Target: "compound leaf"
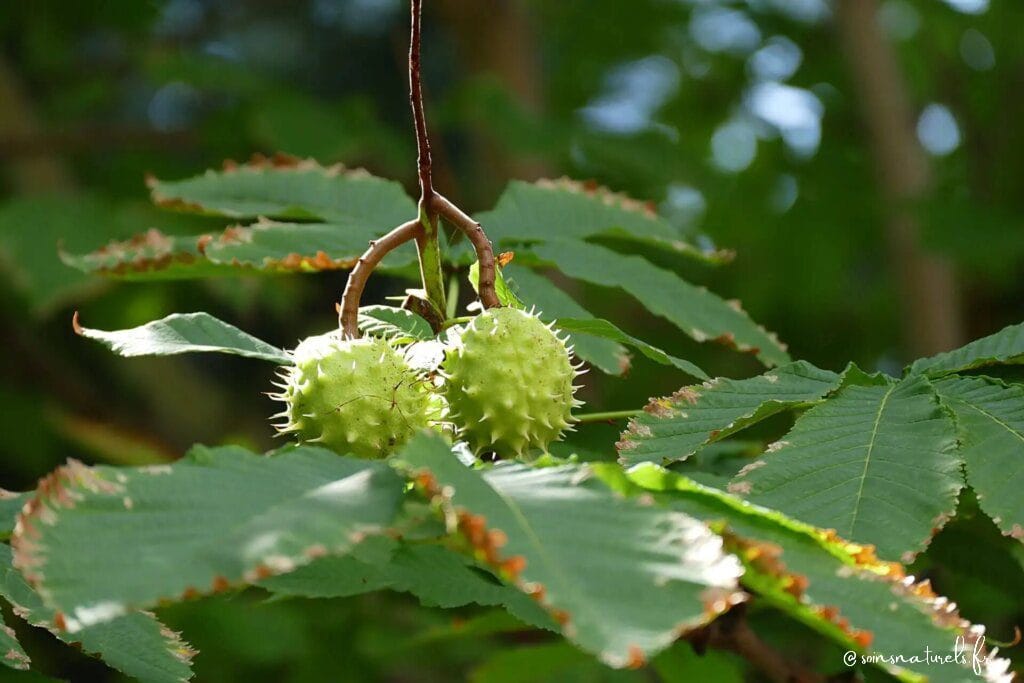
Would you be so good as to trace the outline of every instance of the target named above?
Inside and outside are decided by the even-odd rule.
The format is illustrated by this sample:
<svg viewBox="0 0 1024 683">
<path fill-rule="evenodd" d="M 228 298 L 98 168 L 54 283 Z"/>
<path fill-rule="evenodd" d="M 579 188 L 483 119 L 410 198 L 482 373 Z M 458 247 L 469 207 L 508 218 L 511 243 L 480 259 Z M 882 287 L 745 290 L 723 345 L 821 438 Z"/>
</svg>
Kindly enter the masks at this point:
<svg viewBox="0 0 1024 683">
<path fill-rule="evenodd" d="M 70 631 L 117 617 L 130 609 L 217 590 L 287 572 L 322 555 L 346 553 L 367 535 L 383 531 L 394 519 L 402 493 L 402 480 L 383 463 L 344 457 L 320 448 L 297 447 L 274 457 L 258 456 L 238 447 L 196 448 L 184 459 L 171 465 L 134 468 L 86 467 L 72 460 L 42 481 L 32 502 L 23 511 L 13 538 L 15 563 L 47 603 L 60 611 Z"/>
<path fill-rule="evenodd" d="M 292 364 L 292 359 L 285 351 L 260 340 L 247 333 L 204 312 L 184 314 L 174 314 L 138 327 L 115 331 L 106 331 L 84 328 L 78 322 L 77 312 L 74 319 L 74 329 L 77 334 L 100 342 L 116 353 L 123 356 L 172 355 L 196 352 L 216 352 L 255 358 L 281 364 Z"/>
<path fill-rule="evenodd" d="M 927 378 L 915 376 L 896 383 L 844 387 L 832 398 L 808 410 L 783 439 L 772 446 L 764 458 L 744 468 L 729 489 L 747 496 L 750 500 L 821 527 L 834 528 L 842 536 L 857 542 L 875 544 L 882 557 L 908 561 L 925 546 L 935 528 L 939 528 L 953 511 L 963 482 L 956 447 L 955 428 L 948 412 L 940 404 Z"/>
<path fill-rule="evenodd" d="M 642 414 L 633 419 L 617 445 L 622 463 L 629 464 L 646 461 L 666 463 L 685 459 L 707 444 L 726 437 L 784 410 L 806 406 L 820 400 L 839 385 L 840 377 L 834 373 L 820 369 L 804 361 L 797 361 L 752 378 L 738 380 L 719 378 L 697 385 L 682 388 L 670 397 L 653 399 Z"/>
<path fill-rule="evenodd" d="M 483 473 L 463 466 L 440 437 L 420 437 L 408 445 L 398 459 L 430 497 L 451 508 L 459 529 L 480 557 L 510 582 L 537 598 L 551 613 L 567 638 L 612 666 L 638 665 L 649 655 L 668 646 L 681 633 L 705 623 L 739 596 L 735 591 L 740 566 L 721 550 L 721 540 L 692 518 L 621 497 L 597 480 L 588 466 L 536 468 L 513 464 L 501 465 Z"/>
</svg>

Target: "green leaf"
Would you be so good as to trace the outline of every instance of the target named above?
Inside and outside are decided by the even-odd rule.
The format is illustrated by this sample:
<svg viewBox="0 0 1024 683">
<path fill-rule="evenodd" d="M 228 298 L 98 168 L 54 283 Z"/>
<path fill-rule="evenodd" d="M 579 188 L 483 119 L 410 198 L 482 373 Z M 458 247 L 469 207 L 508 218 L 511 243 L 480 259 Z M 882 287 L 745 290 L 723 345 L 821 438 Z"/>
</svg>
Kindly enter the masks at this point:
<svg viewBox="0 0 1024 683">
<path fill-rule="evenodd" d="M 705 445 L 726 437 L 782 411 L 807 406 L 820 400 L 839 385 L 840 377 L 801 360 L 752 378 L 738 380 L 719 378 L 700 385 L 686 386 L 668 398 L 652 399 L 644 413 L 632 420 L 617 446 L 621 462 L 628 464 L 646 461 L 666 463 L 686 459 Z"/>
<path fill-rule="evenodd" d="M 560 624 L 567 638 L 613 667 L 639 663 L 650 654 L 663 649 L 687 629 L 697 627 L 716 614 L 705 607 L 710 595 L 722 596 L 723 605 L 733 598 L 739 570 L 734 558 L 722 554 L 719 539 L 686 515 L 677 514 L 621 497 L 596 480 L 588 466 L 567 466 L 538 469 L 512 464 L 497 466 L 483 474 L 461 464 L 441 438 L 423 436 L 410 443 L 398 458 L 431 497 L 450 508 L 460 530 L 480 557 L 516 586 L 538 598 Z"/>
<path fill-rule="evenodd" d="M 15 631 L 10 627 L 5 624 L 0 624 L 0 663 L 7 667 L 15 670 L 24 671 L 28 670 L 31 664 L 30 658 L 25 652 L 17 638 Z"/>
<path fill-rule="evenodd" d="M 503 268 L 495 267 L 495 293 L 501 305 L 511 307 L 522 309 L 527 308 L 523 303 L 509 287 L 503 275 Z M 469 268 L 468 279 L 475 292 L 479 293 L 479 262 L 475 261 Z"/>
<path fill-rule="evenodd" d="M 593 317 L 590 313 L 547 278 L 531 269 L 513 264 L 509 264 L 503 270 L 511 288 L 525 301 L 537 308 L 539 317 L 546 322 L 551 322 L 560 317 L 577 319 Z M 574 346 L 574 354 L 607 374 L 621 375 L 629 369 L 629 356 L 625 347 L 610 340 L 583 333 L 570 333 L 570 344 Z"/>
<path fill-rule="evenodd" d="M 625 333 L 607 320 L 594 318 L 584 319 L 559 318 L 554 322 L 558 328 L 568 332 L 585 333 L 590 335 L 607 339 L 633 347 L 639 351 L 648 358 L 662 365 L 670 365 L 694 377 L 704 379 L 708 377 L 706 373 L 693 363 L 670 355 L 661 350 Z"/>
<path fill-rule="evenodd" d="M 250 226 L 229 228 L 219 235 L 211 235 L 201 238 L 201 252 L 210 263 L 272 273 L 317 272 L 352 268 L 367 249 L 370 241 L 382 236 L 389 228 L 359 224 L 325 223 L 283 223 L 264 220 Z M 387 254 L 379 266 L 382 270 L 392 270 L 412 264 L 416 258 L 413 245 L 403 245 Z"/>
<path fill-rule="evenodd" d="M 76 313 L 74 321 L 74 329 L 77 334 L 100 342 L 116 353 L 123 356 L 170 355 L 195 352 L 217 352 L 254 358 L 282 364 L 292 364 L 292 358 L 285 352 L 203 312 L 184 314 L 174 314 L 138 327 L 116 331 L 104 331 L 80 327 Z"/>
<path fill-rule="evenodd" d="M 382 305 L 363 306 L 359 310 L 358 322 L 359 328 L 365 334 L 393 339 L 402 339 L 423 340 L 432 339 L 435 335 L 428 321 L 410 310 Z"/>
<path fill-rule="evenodd" d="M 846 386 L 832 398 L 807 411 L 784 438 L 772 446 L 764 458 L 746 467 L 730 486 L 730 490 L 745 494 L 750 500 L 821 527 L 834 528 L 843 538 L 876 545 L 881 557 L 909 562 L 954 510 L 963 481 L 956 451 L 955 428 L 948 412 L 940 404 L 927 378 L 916 376 L 889 385 Z"/>
<path fill-rule="evenodd" d="M 0 545 L 0 593 L 12 606 L 16 614 L 34 626 L 46 629 L 62 640 L 71 644 L 80 644 L 85 652 L 100 657 L 104 662 L 126 674 L 142 681 L 157 683 L 178 683 L 192 678 L 190 661 L 195 652 L 178 635 L 159 622 L 152 614 L 144 612 L 130 612 L 107 622 L 85 627 L 72 634 L 62 628 L 54 610 L 46 606 L 40 596 L 27 584 L 22 576 L 12 565 L 12 554 L 9 546 Z"/>
<path fill-rule="evenodd" d="M 720 263 L 732 257 L 726 252 L 700 249 L 682 239 L 677 231 L 661 218 L 647 205 L 600 187 L 592 187 L 566 179 L 533 183 L 512 181 L 499 199 L 494 209 L 476 216 L 496 245 L 547 241 L 554 235 L 563 240 L 583 240 L 604 235 L 651 245 L 709 263 Z"/>
<path fill-rule="evenodd" d="M 754 323 L 736 302 L 727 302 L 704 288 L 689 284 L 670 271 L 659 268 L 639 256 L 620 254 L 596 245 L 563 241 L 552 241 L 531 246 L 531 252 L 546 263 L 556 267 L 568 276 L 603 286 L 621 288 L 635 298 L 651 312 L 663 316 L 696 341 L 714 340 L 722 342 L 743 352 L 753 353 L 765 364 L 771 366 L 783 364 L 790 361 L 784 345 L 773 335 Z"/>
<path fill-rule="evenodd" d="M 8 538 L 13 531 L 18 515 L 23 507 L 32 497 L 35 493 L 30 491 L 24 492 L 11 492 L 0 488 L 0 538 Z"/>
<path fill-rule="evenodd" d="M 318 272 L 352 268 L 368 247 L 368 242 L 384 234 L 388 228 L 381 229 L 333 223 L 284 223 L 263 220 L 250 226 L 232 226 L 220 232 L 196 236 L 170 236 L 154 229 L 121 242 L 113 242 L 90 253 L 80 254 L 60 253 L 65 264 L 86 272 L 130 280 L 167 280 L 232 275 Z M 416 258 L 412 246 L 403 245 L 386 256 L 378 267 L 385 271 L 397 271 L 414 263 Z"/>
<path fill-rule="evenodd" d="M 953 411 L 956 417 L 961 456 L 965 464 L 967 481 L 977 494 L 981 509 L 992 518 L 1003 532 L 1024 541 L 1024 497 L 1020 494 L 1024 485 L 1024 387 L 1006 384 L 984 377 L 948 377 L 937 382 L 935 387 L 941 398 Z"/>
<path fill-rule="evenodd" d="M 700 485 L 652 464 L 644 464 L 630 471 L 629 480 L 655 493 L 658 502 L 703 520 L 723 532 L 728 548 L 744 560 L 746 571 L 742 584 L 758 594 L 758 599 L 777 608 L 859 654 L 922 656 L 926 647 L 940 655 L 953 655 L 958 636 L 966 640 L 967 667 L 957 664 L 878 664 L 903 680 L 961 683 L 973 675 L 970 668 L 971 645 L 978 635 L 946 599 L 935 596 L 926 583 L 918 584 L 906 577 L 899 565 L 877 561 L 869 548 L 845 542 L 830 532 L 825 532 L 771 510 L 752 505 L 732 495 Z M 990 665 L 995 669 L 1006 660 L 991 660 Z M 626 476 L 607 467 L 608 476 Z"/>
<path fill-rule="evenodd" d="M 347 170 L 340 166 L 323 167 L 310 160 L 304 161 L 288 158 L 257 159 L 248 164 L 227 166 L 223 171 L 208 171 L 202 175 L 178 181 L 151 180 L 149 184 L 154 203 L 165 208 L 235 219 L 265 217 L 283 219 L 320 220 L 350 228 L 375 231 L 381 234 L 417 215 L 416 206 L 397 182 L 380 179 L 360 170 Z"/>
<path fill-rule="evenodd" d="M 70 631 L 116 617 L 130 609 L 217 590 L 287 572 L 325 554 L 344 554 L 366 535 L 382 532 L 394 520 L 402 492 L 402 482 L 383 462 L 363 461 L 314 447 L 297 447 L 275 457 L 258 456 L 238 447 L 196 448 L 184 459 L 171 465 L 134 468 L 86 467 L 72 460 L 42 481 L 35 497 L 23 514 L 14 535 L 15 563 L 48 603 L 63 612 Z"/>
<path fill-rule="evenodd" d="M 1000 364 L 1024 364 L 1024 323 L 1009 326 L 994 334 L 974 341 L 958 349 L 915 361 L 907 371 L 911 374 L 925 374 L 931 376 L 937 376 Z"/>
<path fill-rule="evenodd" d="M 315 598 L 348 596 L 383 589 L 412 593 L 426 606 L 452 608 L 472 604 L 487 606 L 502 605 L 525 623 L 552 630 L 558 629 L 541 607 L 520 591 L 504 584 L 490 574 L 476 567 L 467 558 L 440 545 L 402 543 L 389 557 L 374 561 L 366 561 L 355 555 L 324 557 L 291 573 L 266 580 L 259 585 L 275 593 Z"/>
<path fill-rule="evenodd" d="M 212 235 L 200 236 L 189 235 L 181 236 L 167 235 L 155 228 L 122 241 L 113 241 L 91 252 L 80 253 L 76 251 L 68 252 L 61 248 L 59 255 L 64 264 L 90 274 L 95 274 L 128 280 L 169 280 L 208 277 L 235 273 L 242 270 L 230 265 L 216 264 L 205 258 L 205 244 L 220 238 Z"/>
</svg>

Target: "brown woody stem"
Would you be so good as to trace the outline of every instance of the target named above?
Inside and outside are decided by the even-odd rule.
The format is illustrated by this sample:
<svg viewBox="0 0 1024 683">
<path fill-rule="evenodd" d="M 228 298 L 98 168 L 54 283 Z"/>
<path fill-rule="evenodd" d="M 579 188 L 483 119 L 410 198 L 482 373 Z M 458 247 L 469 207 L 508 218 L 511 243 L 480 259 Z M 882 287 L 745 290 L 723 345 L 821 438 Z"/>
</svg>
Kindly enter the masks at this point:
<svg viewBox="0 0 1024 683">
<path fill-rule="evenodd" d="M 422 204 L 428 205 L 433 194 L 432 177 L 432 163 L 431 150 L 423 107 L 420 48 L 421 42 L 421 12 L 422 0 L 411 0 L 411 26 L 409 60 L 410 103 L 412 108 L 418 155 L 417 164 Z"/>
<path fill-rule="evenodd" d="M 369 249 L 359 258 L 348 279 L 339 308 L 339 322 L 343 338 L 359 338 L 358 313 L 361 296 L 369 276 L 385 255 L 397 247 L 417 237 L 423 230 L 420 219 L 415 219 L 397 227 L 379 239 L 371 241 Z"/>
<path fill-rule="evenodd" d="M 446 291 L 444 286 L 442 261 L 438 236 L 438 223 L 436 214 L 431 208 L 431 201 L 434 195 L 432 180 L 432 156 L 423 105 L 421 65 L 421 26 L 422 0 L 410 0 L 411 18 L 409 60 L 409 94 L 417 145 L 417 169 L 421 193 L 418 207 L 419 219 L 423 228 L 416 241 L 424 293 L 428 303 L 427 308 L 432 308 L 430 319 L 443 321 L 446 308 Z"/>
<path fill-rule="evenodd" d="M 432 204 L 434 211 L 464 233 L 475 248 L 479 265 L 479 276 L 478 289 L 480 300 L 485 308 L 500 307 L 500 302 L 495 291 L 495 265 L 492 246 L 480 224 L 474 220 L 442 195 L 434 194 Z"/>
</svg>

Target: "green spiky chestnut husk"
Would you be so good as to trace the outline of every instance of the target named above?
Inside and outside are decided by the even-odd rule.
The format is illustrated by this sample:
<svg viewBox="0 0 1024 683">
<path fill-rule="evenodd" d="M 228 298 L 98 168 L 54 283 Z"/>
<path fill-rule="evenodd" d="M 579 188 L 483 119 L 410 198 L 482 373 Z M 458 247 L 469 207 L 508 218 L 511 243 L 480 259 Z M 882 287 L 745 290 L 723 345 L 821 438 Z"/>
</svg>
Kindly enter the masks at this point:
<svg viewBox="0 0 1024 683">
<path fill-rule="evenodd" d="M 436 402 L 428 385 L 408 364 L 404 354 L 384 339 L 374 338 L 343 340 L 333 333 L 307 338 L 292 353 L 295 364 L 283 371 L 280 393 L 271 396 L 285 403 L 285 408 L 278 416 L 286 421 L 276 427 L 281 433 L 293 435 L 298 441 L 327 447 L 339 453 L 368 458 L 382 458 L 392 453 L 417 432 L 427 427 L 437 415 Z"/>
<path fill-rule="evenodd" d="M 514 308 L 496 308 L 477 315 L 454 340 L 442 367 L 445 374 L 445 394 L 452 419 L 462 436 L 476 452 L 492 450 L 501 455 L 523 456 L 531 448 L 546 449 L 551 442 L 558 440 L 573 421 L 571 411 L 575 405 L 573 379 L 578 374 L 571 361 L 571 352 L 551 328 L 530 313 Z"/>
</svg>

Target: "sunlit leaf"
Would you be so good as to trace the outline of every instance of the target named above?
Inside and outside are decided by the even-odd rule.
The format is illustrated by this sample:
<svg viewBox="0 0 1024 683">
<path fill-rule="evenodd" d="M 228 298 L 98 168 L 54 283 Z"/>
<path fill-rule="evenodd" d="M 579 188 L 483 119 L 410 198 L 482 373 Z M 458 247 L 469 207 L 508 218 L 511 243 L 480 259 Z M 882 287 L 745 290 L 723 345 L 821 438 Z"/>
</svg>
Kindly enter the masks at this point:
<svg viewBox="0 0 1024 683">
<path fill-rule="evenodd" d="M 693 519 L 618 496 L 599 482 L 585 465 L 534 469 L 516 464 L 499 465 L 484 473 L 465 467 L 440 438 L 422 437 L 410 443 L 399 457 L 430 497 L 451 508 L 459 529 L 479 556 L 504 577 L 535 597 L 547 608 L 570 640 L 614 667 L 636 664 L 670 644 L 682 632 L 706 622 L 717 613 L 708 604 L 717 600 L 724 605 L 738 597 L 734 591 L 739 571 L 735 559 L 721 553 L 721 541 Z"/>
<path fill-rule="evenodd" d="M 80 325 L 76 314 L 74 325 L 77 334 L 100 342 L 121 356 L 170 355 L 197 352 L 216 352 L 255 358 L 282 364 L 291 364 L 292 360 L 287 353 L 205 313 L 174 314 L 135 328 L 115 331 L 105 331 L 85 328 Z"/>
<path fill-rule="evenodd" d="M 750 500 L 821 527 L 836 529 L 840 535 L 855 542 L 875 544 L 882 558 L 910 560 L 954 511 L 957 495 L 963 484 L 953 422 L 925 377 L 915 376 L 900 382 L 867 386 L 847 385 L 832 398 L 808 410 L 782 440 L 773 445 L 762 459 L 746 467 L 729 488 L 747 496 Z"/>
<path fill-rule="evenodd" d="M 12 567 L 12 554 L 9 546 L 0 545 L 0 593 L 12 606 L 16 614 L 34 626 L 44 628 L 66 642 L 79 645 L 86 653 L 100 657 L 107 664 L 139 680 L 149 683 L 179 683 L 192 677 L 190 661 L 195 652 L 178 635 L 162 624 L 151 613 L 133 611 L 106 622 L 85 627 L 72 634 L 63 629 L 63 621 L 52 608 L 47 607 L 41 598 L 25 581 L 21 574 Z"/>
<path fill-rule="evenodd" d="M 401 481 L 384 463 L 354 459 L 313 447 L 295 448 L 275 457 L 257 456 L 239 447 L 196 448 L 184 459 L 173 464 L 134 468 L 86 467 L 73 460 L 42 481 L 34 499 L 23 512 L 13 538 L 16 564 L 48 603 L 61 611 L 70 631 L 117 617 L 130 609 L 218 590 L 288 572 L 322 555 L 346 553 L 366 535 L 383 531 L 395 517 L 402 489 Z"/>
</svg>

